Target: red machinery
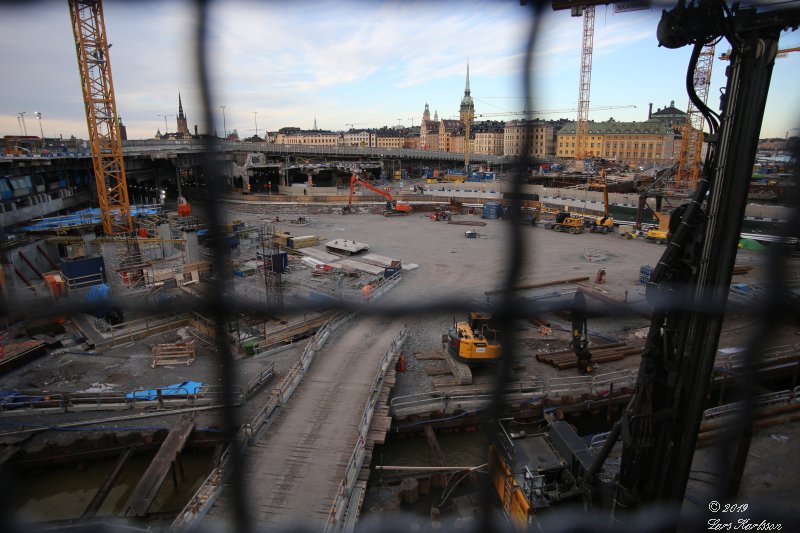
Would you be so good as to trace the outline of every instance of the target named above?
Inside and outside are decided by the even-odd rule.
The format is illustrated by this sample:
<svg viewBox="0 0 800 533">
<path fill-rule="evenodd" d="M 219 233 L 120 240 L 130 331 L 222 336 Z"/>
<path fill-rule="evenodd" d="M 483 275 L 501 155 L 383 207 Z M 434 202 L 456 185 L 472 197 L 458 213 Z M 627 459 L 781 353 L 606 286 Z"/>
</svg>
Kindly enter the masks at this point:
<svg viewBox="0 0 800 533">
<path fill-rule="evenodd" d="M 353 173 L 350 183 L 350 191 L 348 205 L 345 209 L 345 212 L 352 212 L 352 201 L 356 183 L 357 183 L 377 193 L 386 198 L 386 208 L 383 213 L 384 216 L 392 216 L 407 215 L 412 212 L 412 206 L 407 202 L 395 200 L 388 192 L 375 187 L 365 180 L 359 178 Z"/>
</svg>

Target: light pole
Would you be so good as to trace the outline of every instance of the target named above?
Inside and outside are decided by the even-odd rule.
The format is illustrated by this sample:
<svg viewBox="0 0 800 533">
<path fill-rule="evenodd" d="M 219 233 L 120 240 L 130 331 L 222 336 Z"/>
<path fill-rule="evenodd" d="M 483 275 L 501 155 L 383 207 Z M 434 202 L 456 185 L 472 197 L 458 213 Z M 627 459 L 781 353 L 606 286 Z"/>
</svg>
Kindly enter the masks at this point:
<svg viewBox="0 0 800 533">
<path fill-rule="evenodd" d="M 223 117 L 223 129 L 224 133 L 223 135 L 223 139 L 226 139 L 227 137 L 226 123 L 225 110 L 226 106 L 224 105 L 219 105 L 222 109 Z"/>
<path fill-rule="evenodd" d="M 42 123 L 42 113 L 37 111 L 34 112 L 34 113 L 38 120 L 39 121 L 41 138 L 43 143 L 44 143 L 44 137 Z"/>
<path fill-rule="evenodd" d="M 21 132 L 24 136 L 28 136 L 27 129 L 24 118 L 24 115 L 27 113 L 24 111 L 18 113 L 20 122 L 22 126 L 21 131 Z"/>
<path fill-rule="evenodd" d="M 255 131 L 255 136 L 258 137 L 257 117 L 257 111 L 254 112 Z"/>
</svg>

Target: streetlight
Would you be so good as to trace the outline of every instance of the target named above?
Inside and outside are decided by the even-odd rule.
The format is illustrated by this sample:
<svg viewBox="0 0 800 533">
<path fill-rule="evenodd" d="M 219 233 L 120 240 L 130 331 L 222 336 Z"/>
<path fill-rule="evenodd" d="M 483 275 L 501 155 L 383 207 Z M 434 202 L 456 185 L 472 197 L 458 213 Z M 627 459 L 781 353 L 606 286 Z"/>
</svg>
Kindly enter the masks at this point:
<svg viewBox="0 0 800 533">
<path fill-rule="evenodd" d="M 255 130 L 255 136 L 257 139 L 258 135 L 257 118 L 257 111 L 254 112 Z"/>
<path fill-rule="evenodd" d="M 224 105 L 219 105 L 222 109 L 223 117 L 223 130 L 224 132 L 223 139 L 227 138 L 226 121 L 225 114 L 225 110 L 226 106 Z"/>
<path fill-rule="evenodd" d="M 42 113 L 37 111 L 34 112 L 34 113 L 38 120 L 39 121 L 41 138 L 42 138 L 42 142 L 44 143 L 44 137 L 42 123 Z"/>
<path fill-rule="evenodd" d="M 21 125 L 21 132 L 24 136 L 28 136 L 27 130 L 26 123 L 25 125 L 24 115 L 27 113 L 24 111 L 18 113 L 19 117 L 19 121 Z M 23 132 L 24 129 L 24 134 Z"/>
</svg>

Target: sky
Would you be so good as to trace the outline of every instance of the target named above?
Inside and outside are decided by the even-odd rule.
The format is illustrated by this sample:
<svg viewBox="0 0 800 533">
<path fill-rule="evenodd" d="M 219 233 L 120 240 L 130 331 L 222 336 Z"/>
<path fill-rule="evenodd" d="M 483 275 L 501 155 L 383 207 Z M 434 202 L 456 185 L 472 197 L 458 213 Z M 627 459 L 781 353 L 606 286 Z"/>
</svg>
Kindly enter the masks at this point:
<svg viewBox="0 0 800 533">
<path fill-rule="evenodd" d="M 237 130 L 241 138 L 287 126 L 310 128 L 337 130 L 420 124 L 425 103 L 442 118 L 457 118 L 469 61 L 470 83 L 478 119 L 508 120 L 514 116 L 489 115 L 527 109 L 520 89 L 524 46 L 530 24 L 529 9 L 516 1 L 319 1 L 299 0 L 291 2 L 219 1 L 212 5 L 210 41 L 214 121 L 218 132 Z M 138 2 L 105 0 L 104 7 L 117 107 L 131 139 L 152 138 L 157 130 L 175 131 L 179 92 L 191 130 L 197 123 L 203 132 L 193 53 L 193 5 L 182 0 Z M 20 135 L 20 111 L 29 135 L 88 137 L 67 0 L 0 3 L 0 73 L 0 135 Z M 674 103 L 683 111 L 688 103 L 684 82 L 690 48 L 673 50 L 657 47 L 656 28 L 663 4 L 645 11 L 614 13 L 613 7 L 598 6 L 596 13 L 590 108 L 590 120 L 646 120 L 650 102 L 655 110 Z M 565 11 L 547 11 L 535 46 L 533 71 L 534 91 L 530 109 L 555 112 L 541 115 L 545 119 L 575 118 L 577 109 L 582 22 Z M 800 135 L 800 52 L 776 60 L 761 137 Z M 717 110 L 726 62 L 715 60 L 708 105 Z M 782 34 L 780 48 L 800 46 L 800 32 Z M 725 41 L 717 45 L 716 55 L 728 49 Z"/>
</svg>

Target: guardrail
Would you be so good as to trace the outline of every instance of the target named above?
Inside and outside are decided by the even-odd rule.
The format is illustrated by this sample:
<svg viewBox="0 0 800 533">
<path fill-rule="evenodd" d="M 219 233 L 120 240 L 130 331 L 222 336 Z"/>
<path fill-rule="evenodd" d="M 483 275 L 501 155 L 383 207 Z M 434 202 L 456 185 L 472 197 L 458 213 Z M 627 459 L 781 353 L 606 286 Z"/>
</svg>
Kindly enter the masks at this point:
<svg viewBox="0 0 800 533">
<path fill-rule="evenodd" d="M 753 407 L 757 409 L 776 405 L 797 403 L 800 402 L 800 385 L 793 389 L 771 393 L 756 397 L 753 402 Z M 739 416 L 744 406 L 744 402 L 735 402 L 711 408 L 704 411 L 701 421 L 706 421 L 731 416 Z"/>
<path fill-rule="evenodd" d="M 366 452 L 366 443 L 373 415 L 382 390 L 386 372 L 395 355 L 399 353 L 406 336 L 406 327 L 405 325 L 394 339 L 382 359 L 359 423 L 358 438 L 356 444 L 346 467 L 344 476 L 342 480 L 328 516 L 328 519 L 323 530 L 326 533 L 330 531 L 338 531 L 342 529 L 344 523 L 343 519 L 348 508 L 354 487 L 362 468 Z"/>
<path fill-rule="evenodd" d="M 545 381 L 537 380 L 504 388 L 504 396 L 513 398 L 534 401 L 585 394 L 599 395 L 604 394 L 610 390 L 634 386 L 638 372 L 634 370 L 622 370 L 594 376 L 555 377 Z M 494 393 L 494 389 L 470 389 L 453 393 L 431 392 L 393 398 L 390 403 L 392 416 L 406 416 L 412 414 L 468 408 L 482 407 L 490 402 Z"/>
</svg>

